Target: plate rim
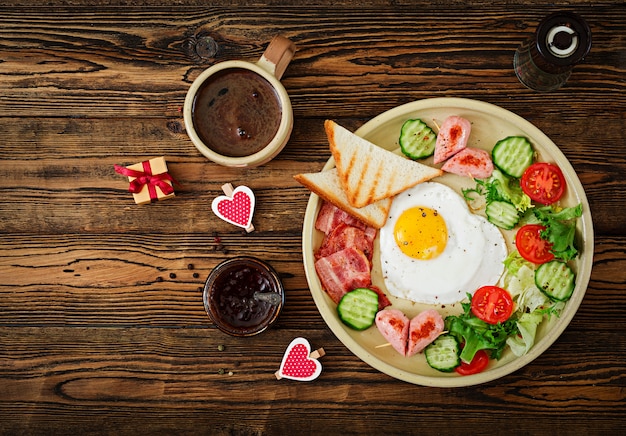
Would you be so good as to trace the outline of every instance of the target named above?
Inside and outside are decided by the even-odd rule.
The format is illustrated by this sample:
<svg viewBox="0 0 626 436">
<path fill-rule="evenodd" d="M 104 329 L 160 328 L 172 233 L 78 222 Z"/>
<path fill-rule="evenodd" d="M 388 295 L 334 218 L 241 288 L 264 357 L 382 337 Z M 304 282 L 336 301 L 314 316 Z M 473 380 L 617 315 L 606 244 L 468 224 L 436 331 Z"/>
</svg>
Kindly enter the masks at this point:
<svg viewBox="0 0 626 436">
<path fill-rule="evenodd" d="M 329 328 L 346 348 L 365 363 L 381 372 L 399 380 L 418 385 L 436 387 L 466 387 L 490 382 L 511 374 L 527 365 L 540 356 L 557 340 L 569 325 L 583 300 L 589 283 L 593 261 L 594 236 L 592 219 L 588 201 L 584 188 L 570 162 L 554 142 L 538 128 L 525 119 L 505 108 L 486 102 L 472 99 L 452 97 L 440 97 L 417 100 L 397 106 L 383 112 L 366 122 L 353 133 L 365 138 L 388 120 L 406 112 L 447 107 L 453 107 L 484 112 L 496 112 L 526 132 L 532 132 L 532 137 L 540 138 L 541 149 L 546 150 L 567 175 L 571 176 L 568 182 L 568 189 L 573 189 L 582 204 L 583 212 L 581 219 L 583 246 L 579 268 L 576 279 L 575 297 L 569 300 L 566 307 L 562 312 L 557 325 L 552 328 L 534 345 L 530 352 L 503 365 L 478 374 L 466 376 L 448 376 L 434 377 L 412 373 L 396 367 L 374 356 L 352 338 L 338 319 L 321 308 L 327 297 L 320 284 L 314 268 L 308 267 L 314 263 L 313 247 L 306 235 L 307 229 L 314 231 L 314 222 L 321 199 L 315 194 L 311 192 L 306 208 L 302 234 L 303 263 L 309 289 L 320 314 Z M 334 166 L 332 155 L 321 170 L 326 170 Z M 316 293 L 313 289 L 314 285 L 320 289 Z"/>
</svg>

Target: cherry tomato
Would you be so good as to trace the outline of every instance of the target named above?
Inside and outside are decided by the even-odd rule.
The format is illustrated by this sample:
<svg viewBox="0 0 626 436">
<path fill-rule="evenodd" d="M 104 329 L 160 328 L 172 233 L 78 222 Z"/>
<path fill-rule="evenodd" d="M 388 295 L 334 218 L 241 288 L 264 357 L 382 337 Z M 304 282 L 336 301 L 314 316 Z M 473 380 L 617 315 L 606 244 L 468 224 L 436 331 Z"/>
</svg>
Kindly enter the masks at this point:
<svg viewBox="0 0 626 436">
<path fill-rule="evenodd" d="M 559 167 L 554 164 L 543 162 L 533 164 L 526 169 L 521 178 L 520 183 L 522 189 L 532 200 L 545 205 L 551 204 L 559 200 L 565 191 L 566 183 L 565 179 Z"/>
<path fill-rule="evenodd" d="M 541 237 L 541 232 L 546 229 L 544 226 L 537 224 L 529 224 L 521 227 L 516 234 L 515 243 L 518 251 L 523 258 L 535 264 L 542 264 L 554 259 L 554 254 L 551 252 L 552 244 Z"/>
<path fill-rule="evenodd" d="M 489 357 L 486 351 L 484 349 L 477 351 L 470 363 L 466 363 L 462 361 L 459 366 L 454 369 L 459 374 L 464 376 L 466 375 L 470 375 L 482 372 L 487 366 L 489 362 Z"/>
<path fill-rule="evenodd" d="M 473 314 L 483 321 L 490 324 L 495 324 L 506 321 L 512 314 L 514 305 L 510 294 L 505 290 L 497 286 L 483 286 L 476 291 L 471 301 L 471 310 Z"/>
</svg>

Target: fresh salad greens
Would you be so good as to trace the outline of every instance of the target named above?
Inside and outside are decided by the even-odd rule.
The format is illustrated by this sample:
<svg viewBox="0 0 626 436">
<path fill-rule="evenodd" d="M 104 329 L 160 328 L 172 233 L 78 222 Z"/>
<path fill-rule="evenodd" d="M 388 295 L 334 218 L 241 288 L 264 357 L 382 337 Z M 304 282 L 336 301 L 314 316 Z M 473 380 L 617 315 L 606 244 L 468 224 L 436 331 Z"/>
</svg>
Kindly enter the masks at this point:
<svg viewBox="0 0 626 436">
<path fill-rule="evenodd" d="M 509 255 L 505 261 L 505 273 L 503 277 L 504 287 L 508 290 L 516 304 L 516 311 L 511 318 L 515 318 L 519 334 L 510 336 L 506 341 L 515 355 L 519 357 L 527 353 L 534 344 L 538 325 L 543 321 L 545 317 L 558 316 L 565 305 L 565 302 L 554 302 L 536 286 L 535 277 L 536 265 L 522 258 L 515 249 Z"/>
<path fill-rule="evenodd" d="M 565 304 L 563 301 L 553 301 L 535 285 L 535 273 L 537 266 L 522 258 L 517 251 L 513 250 L 505 261 L 505 273 L 502 280 L 503 287 L 508 290 L 515 303 L 515 312 L 504 322 L 493 324 L 489 324 L 481 320 L 472 313 L 472 295 L 467 293 L 467 302 L 461 303 L 464 312 L 458 316 L 452 315 L 445 318 L 445 328 L 449 335 L 454 336 L 462 346 L 460 357 L 462 361 L 467 363 L 471 362 L 477 352 L 482 349 L 486 351 L 492 359 L 500 359 L 505 349 L 508 345 L 513 354 L 519 357 L 527 353 L 534 345 L 538 326 L 547 318 L 559 315 Z"/>
<path fill-rule="evenodd" d="M 462 190 L 462 194 L 466 200 L 471 202 L 476 200 L 475 195 L 484 196 L 485 200 L 487 204 L 498 201 L 507 202 L 514 206 L 520 216 L 532 207 L 532 202 L 529 196 L 524 193 L 521 188 L 518 179 L 506 175 L 495 168 L 490 178 L 483 180 L 479 179 L 475 179 L 476 187 Z"/>
<path fill-rule="evenodd" d="M 582 216 L 582 203 L 572 207 L 561 207 L 555 203 L 547 206 L 535 204 L 522 188 L 519 177 L 508 175 L 497 165 L 491 177 L 483 180 L 475 178 L 476 188 L 462 190 L 464 197 L 472 205 L 484 198 L 486 218 L 503 229 L 509 230 L 529 224 L 537 224 L 543 227 L 540 234 L 541 238 L 546 241 L 555 260 L 541 266 L 528 260 L 527 252 L 523 258 L 517 250 L 513 250 L 505 261 L 505 273 L 500 283 L 509 292 L 515 303 L 515 311 L 505 323 L 489 326 L 474 318 L 469 311 L 471 303 L 463 303 L 464 315 L 446 318 L 446 328 L 466 344 L 461 357 L 465 362 L 480 348 L 489 350 L 493 358 L 498 358 L 507 344 L 518 358 L 527 353 L 534 344 L 538 327 L 544 319 L 559 315 L 565 304 L 564 300 L 568 299 L 573 289 L 574 273 L 567 263 L 579 256 L 576 244 L 576 219 Z M 567 282 L 567 286 L 557 286 L 550 277 L 555 269 L 563 272 L 561 282 Z M 518 247 L 526 250 L 533 247 Z"/>
<path fill-rule="evenodd" d="M 506 345 L 506 341 L 508 337 L 517 335 L 518 331 L 516 316 L 511 316 L 508 320 L 502 323 L 493 324 L 489 324 L 481 320 L 472 313 L 471 308 L 471 303 L 472 295 L 468 293 L 467 296 L 470 302 L 462 303 L 464 313 L 458 316 L 452 315 L 445 318 L 445 329 L 459 341 L 463 346 L 460 356 L 461 360 L 467 363 L 471 362 L 477 352 L 482 349 L 486 350 L 490 354 L 490 358 L 499 359 Z"/>
<path fill-rule="evenodd" d="M 552 244 L 552 252 L 556 258 L 566 261 L 574 259 L 578 255 L 578 251 L 575 245 L 575 237 L 576 219 L 582 216 L 582 204 L 576 205 L 578 206 L 559 209 L 554 206 L 547 206 L 533 209 L 534 216 L 547 228 L 541 234 L 542 238 L 548 241 Z"/>
<path fill-rule="evenodd" d="M 513 178 L 506 175 L 497 169 L 494 169 L 492 176 L 488 179 L 486 188 L 488 193 L 486 201 L 501 200 L 507 201 L 514 205 L 517 211 L 522 214 L 532 206 L 530 197 L 523 192 L 519 183 L 518 179 Z"/>
<path fill-rule="evenodd" d="M 582 215 L 582 204 L 572 207 L 562 208 L 556 205 L 535 207 L 529 196 L 522 191 L 519 180 L 506 175 L 495 168 L 492 176 L 486 180 L 475 179 L 476 187 L 462 190 L 464 198 L 470 202 L 475 202 L 478 196 L 484 197 L 487 211 L 494 210 L 498 213 L 487 214 L 490 221 L 502 228 L 509 230 L 518 224 L 525 224 L 538 223 L 546 227 L 540 236 L 553 245 L 551 250 L 555 257 L 564 261 L 568 261 L 576 258 L 578 251 L 575 245 L 575 237 L 576 219 Z M 517 212 L 517 217 L 512 214 L 514 207 Z M 507 204 L 513 207 L 504 208 Z"/>
</svg>

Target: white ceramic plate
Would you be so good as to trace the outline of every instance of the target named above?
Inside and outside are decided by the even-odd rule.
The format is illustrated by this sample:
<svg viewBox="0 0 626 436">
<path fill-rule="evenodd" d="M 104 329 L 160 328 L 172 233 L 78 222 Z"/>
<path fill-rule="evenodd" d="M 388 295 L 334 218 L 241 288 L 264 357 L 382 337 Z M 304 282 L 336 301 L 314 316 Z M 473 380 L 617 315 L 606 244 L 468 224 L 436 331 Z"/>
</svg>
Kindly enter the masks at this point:
<svg viewBox="0 0 626 436">
<path fill-rule="evenodd" d="M 337 316 L 336 306 L 323 290 L 314 268 L 314 252 L 321 243 L 324 235 L 313 227 L 322 201 L 313 193 L 308 203 L 303 226 L 303 255 L 306 274 L 311 293 L 324 320 L 336 336 L 348 349 L 365 362 L 378 370 L 395 378 L 419 385 L 447 387 L 470 386 L 494 380 L 518 370 L 542 354 L 561 334 L 571 321 L 583 299 L 591 273 L 594 242 L 591 216 L 587 199 L 580 181 L 570 163 L 559 149 L 548 137 L 526 120 L 498 106 L 474 100 L 454 98 L 438 98 L 417 101 L 400 106 L 383 113 L 363 125 L 355 133 L 384 148 L 394 151 L 399 148 L 398 139 L 402 124 L 409 118 L 420 118 L 432 126 L 439 125 L 448 115 L 457 115 L 468 119 L 473 124 L 468 146 L 490 150 L 498 140 L 511 135 L 522 135 L 528 137 L 538 154 L 538 161 L 547 161 L 555 163 L 562 169 L 567 181 L 567 191 L 561 202 L 564 206 L 572 206 L 582 202 L 583 216 L 578 220 L 577 236 L 580 255 L 572 265 L 577 275 L 575 291 L 560 316 L 543 321 L 538 330 L 535 344 L 528 354 L 518 358 L 507 348 L 500 360 L 491 362 L 488 368 L 482 373 L 469 376 L 441 373 L 428 366 L 422 353 L 409 358 L 400 355 L 391 347 L 379 347 L 387 342 L 374 326 L 363 332 L 354 331 L 343 324 Z M 436 308 L 444 316 L 463 312 L 460 304 L 442 306 L 419 304 L 390 296 L 392 308 L 401 309 L 410 319 L 426 308 Z M 476 187 L 473 179 L 447 174 L 434 180 L 450 186 L 460 193 L 462 188 Z M 381 273 L 377 239 L 375 245 L 372 279 L 373 283 L 386 292 Z M 503 232 L 510 250 L 514 236 L 513 232 Z M 331 158 L 323 169 L 333 168 L 334 163 Z M 432 165 L 432 157 L 422 162 Z"/>
</svg>

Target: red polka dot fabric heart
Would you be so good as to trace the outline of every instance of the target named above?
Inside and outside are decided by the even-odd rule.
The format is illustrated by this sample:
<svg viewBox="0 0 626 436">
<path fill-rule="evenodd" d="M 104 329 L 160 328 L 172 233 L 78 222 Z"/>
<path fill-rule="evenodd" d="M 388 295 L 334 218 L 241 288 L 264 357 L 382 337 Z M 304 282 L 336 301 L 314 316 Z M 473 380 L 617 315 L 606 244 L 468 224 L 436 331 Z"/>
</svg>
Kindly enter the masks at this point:
<svg viewBox="0 0 626 436">
<path fill-rule="evenodd" d="M 245 186 L 239 186 L 232 191 L 232 196 L 220 196 L 214 199 L 212 203 L 212 211 L 221 219 L 229 223 L 245 229 L 250 227 L 252 220 L 255 204 L 255 198 L 251 189 Z"/>
<path fill-rule="evenodd" d="M 295 338 L 288 347 L 282 361 L 278 374 L 280 377 L 300 381 L 309 381 L 313 380 L 319 376 L 322 370 L 322 364 L 316 359 L 309 358 L 311 351 L 309 342 L 303 338 Z"/>
</svg>

